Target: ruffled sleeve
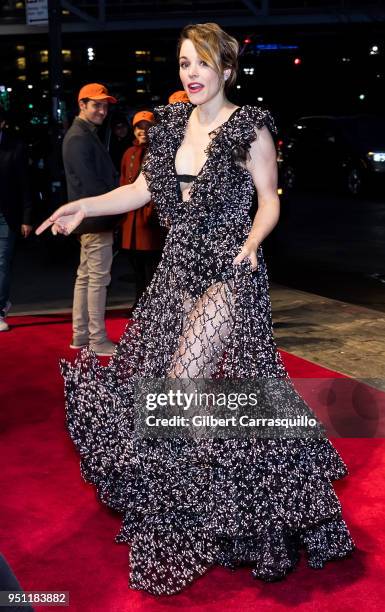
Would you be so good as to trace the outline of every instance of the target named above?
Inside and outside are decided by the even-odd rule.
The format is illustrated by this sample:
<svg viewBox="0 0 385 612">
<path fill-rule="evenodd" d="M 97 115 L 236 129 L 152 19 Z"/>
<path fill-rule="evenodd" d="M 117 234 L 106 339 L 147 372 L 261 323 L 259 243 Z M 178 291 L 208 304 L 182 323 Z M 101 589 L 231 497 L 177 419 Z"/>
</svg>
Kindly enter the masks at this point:
<svg viewBox="0 0 385 612">
<path fill-rule="evenodd" d="M 244 134 L 243 136 L 246 142 L 251 142 L 256 139 L 255 128 L 260 129 L 265 126 L 269 129 L 272 134 L 276 135 L 278 131 L 273 117 L 269 110 L 253 106 L 243 106 L 244 116 Z"/>
<path fill-rule="evenodd" d="M 159 106 L 154 109 L 155 123 L 148 131 L 148 147 L 142 163 L 141 171 L 145 178 L 148 188 L 152 195 L 153 199 L 156 199 L 156 181 L 154 180 L 156 176 L 156 166 L 158 162 L 157 159 L 160 153 L 159 148 L 165 140 L 164 127 L 163 123 L 166 106 Z"/>
<path fill-rule="evenodd" d="M 164 190 L 164 180 L 160 180 L 159 171 L 163 160 L 167 154 L 169 144 L 168 139 L 167 126 L 169 123 L 168 119 L 170 114 L 168 106 L 159 106 L 154 109 L 155 123 L 148 131 L 148 138 L 149 142 L 147 150 L 143 160 L 141 171 L 146 180 L 147 186 L 156 205 L 162 201 L 162 194 Z"/>
<path fill-rule="evenodd" d="M 173 183 L 175 148 L 183 133 L 192 105 L 184 103 L 175 103 L 154 108 L 155 123 L 148 131 L 149 145 L 142 164 L 142 173 L 145 179 L 152 198 L 156 206 L 161 224 L 168 218 L 170 208 L 175 198 L 175 187 Z"/>
<path fill-rule="evenodd" d="M 273 134 L 276 134 L 278 131 L 273 117 L 269 110 L 265 109 L 261 109 L 257 107 L 251 107 L 252 111 L 251 116 L 255 117 L 255 124 L 257 128 L 262 128 L 265 124 Z M 254 116 L 253 114 L 254 111 Z"/>
<path fill-rule="evenodd" d="M 165 128 L 167 124 L 167 119 L 170 114 L 168 107 L 170 105 L 164 105 L 154 108 L 153 113 L 155 118 L 155 122 L 153 126 L 149 128 L 148 135 L 149 145 L 148 149 L 151 150 L 151 146 L 155 146 L 160 137 L 163 140 Z"/>
<path fill-rule="evenodd" d="M 148 134 L 149 143 L 147 152 L 142 165 L 142 170 L 151 193 L 156 191 L 155 179 L 157 179 L 161 169 L 158 165 L 167 157 L 175 142 L 180 136 L 180 132 L 184 130 L 185 125 L 192 108 L 192 104 L 182 103 L 176 103 L 156 107 L 153 112 L 155 117 L 155 124 L 149 129 Z"/>
<path fill-rule="evenodd" d="M 249 155 L 249 150 L 252 142 L 256 140 L 258 136 L 256 129 L 260 129 L 265 126 L 267 127 L 274 137 L 278 131 L 273 117 L 269 110 L 254 106 L 245 105 L 238 113 L 234 122 L 229 124 L 227 129 L 223 131 L 223 136 L 227 147 L 231 148 L 231 153 L 235 162 L 245 162 Z"/>
</svg>

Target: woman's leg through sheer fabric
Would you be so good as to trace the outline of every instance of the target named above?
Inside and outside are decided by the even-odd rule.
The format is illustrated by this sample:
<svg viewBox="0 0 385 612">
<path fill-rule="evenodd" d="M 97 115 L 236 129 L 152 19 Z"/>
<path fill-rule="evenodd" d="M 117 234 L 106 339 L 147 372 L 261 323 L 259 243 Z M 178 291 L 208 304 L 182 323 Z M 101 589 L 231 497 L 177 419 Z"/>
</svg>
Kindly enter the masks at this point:
<svg viewBox="0 0 385 612">
<path fill-rule="evenodd" d="M 193 303 L 188 298 L 184 304 L 186 315 L 182 333 L 179 339 L 178 347 L 172 358 L 171 363 L 166 375 L 170 378 L 207 378 L 211 377 L 224 350 L 234 325 L 234 280 L 219 282 L 212 285 Z"/>
</svg>

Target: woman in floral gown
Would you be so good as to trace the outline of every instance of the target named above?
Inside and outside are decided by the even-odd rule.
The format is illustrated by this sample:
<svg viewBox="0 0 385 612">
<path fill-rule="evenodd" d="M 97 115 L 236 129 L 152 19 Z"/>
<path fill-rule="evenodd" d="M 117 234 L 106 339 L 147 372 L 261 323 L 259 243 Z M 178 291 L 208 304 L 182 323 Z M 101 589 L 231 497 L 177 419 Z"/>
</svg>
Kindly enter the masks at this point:
<svg viewBox="0 0 385 612">
<path fill-rule="evenodd" d="M 283 578 L 297 564 L 301 548 L 305 551 L 310 568 L 322 568 L 327 561 L 345 557 L 355 548 L 331 482 L 347 475 L 347 467 L 326 436 L 253 438 L 150 438 L 134 436 L 135 403 L 133 385 L 143 379 L 218 379 L 290 381 L 273 338 L 268 281 L 261 243 L 278 222 L 279 208 L 275 146 L 271 134 L 276 128 L 269 112 L 258 107 L 232 105 L 226 94 L 236 77 L 238 43 L 213 23 L 185 27 L 178 45 L 181 81 L 191 101 L 155 108 L 156 124 L 150 131 L 150 145 L 142 170 L 136 182 L 97 197 L 80 200 L 59 208 L 37 231 L 52 226 L 52 233 L 69 234 L 84 217 L 126 212 L 143 206 L 153 198 L 161 224 L 170 228 L 160 264 L 151 283 L 140 300 L 108 366 L 102 367 L 91 350 L 84 348 L 74 364 L 63 362 L 68 430 L 81 456 L 82 477 L 96 486 L 101 500 L 124 515 L 117 541 L 130 545 L 130 587 L 159 595 L 177 593 L 215 564 L 231 568 L 247 564 L 255 577 L 269 582 Z M 283 417 L 311 410 L 294 391 L 275 396 L 275 411 Z M 255 188 L 258 195 L 258 210 L 252 223 L 249 212 Z"/>
</svg>

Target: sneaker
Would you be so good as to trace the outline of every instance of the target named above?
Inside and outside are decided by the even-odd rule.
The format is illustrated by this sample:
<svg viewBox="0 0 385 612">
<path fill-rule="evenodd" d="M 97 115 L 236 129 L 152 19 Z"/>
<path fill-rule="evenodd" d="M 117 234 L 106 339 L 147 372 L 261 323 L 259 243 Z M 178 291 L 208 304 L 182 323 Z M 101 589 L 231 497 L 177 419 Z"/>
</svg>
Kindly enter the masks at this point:
<svg viewBox="0 0 385 612">
<path fill-rule="evenodd" d="M 117 345 L 109 340 L 96 344 L 90 344 L 90 348 L 99 356 L 110 356 L 114 354 L 115 349 Z"/>
<path fill-rule="evenodd" d="M 9 331 L 10 328 L 6 321 L 5 322 L 4 317 L 0 316 L 0 332 Z"/>
<path fill-rule="evenodd" d="M 88 346 L 88 339 L 82 339 L 73 337 L 71 344 L 69 345 L 71 349 L 79 350 Z"/>
</svg>

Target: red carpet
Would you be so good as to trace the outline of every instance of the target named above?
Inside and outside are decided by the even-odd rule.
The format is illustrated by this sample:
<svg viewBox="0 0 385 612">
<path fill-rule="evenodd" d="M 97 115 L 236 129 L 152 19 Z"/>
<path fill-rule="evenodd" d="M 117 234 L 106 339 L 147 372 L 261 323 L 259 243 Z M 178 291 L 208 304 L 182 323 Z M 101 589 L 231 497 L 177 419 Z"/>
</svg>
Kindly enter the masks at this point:
<svg viewBox="0 0 385 612">
<path fill-rule="evenodd" d="M 97 501 L 93 487 L 84 483 L 80 477 L 78 456 L 65 430 L 62 383 L 57 362 L 63 356 L 70 358 L 75 355 L 68 347 L 70 328 L 68 315 L 10 317 L 12 332 L 0 334 L 1 366 L 1 460 L 0 489 L 1 551 L 7 559 L 25 590 L 66 590 L 70 592 L 70 611 L 105 612 L 184 610 L 215 611 L 225 608 L 230 612 L 259 610 L 276 612 L 295 608 L 300 611 L 357 611 L 363 606 L 366 612 L 383 609 L 385 596 L 385 540 L 383 527 L 385 523 L 385 442 L 381 439 L 338 439 L 332 440 L 350 469 L 350 476 L 334 484 L 343 506 L 343 515 L 358 547 L 348 560 L 330 562 L 322 571 L 309 568 L 303 558 L 296 570 L 282 582 L 271 584 L 253 580 L 248 569 L 241 569 L 234 573 L 222 568 L 214 568 L 179 595 L 158 598 L 128 588 L 128 546 L 114 542 L 121 518 Z M 291 376 L 303 377 L 333 377 L 336 373 L 283 352 Z M 114 312 L 109 314 L 108 329 L 112 339 L 118 340 L 126 324 L 121 314 Z"/>
</svg>

